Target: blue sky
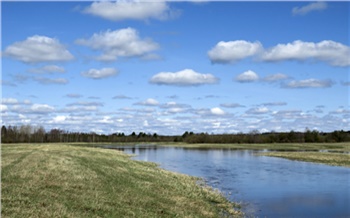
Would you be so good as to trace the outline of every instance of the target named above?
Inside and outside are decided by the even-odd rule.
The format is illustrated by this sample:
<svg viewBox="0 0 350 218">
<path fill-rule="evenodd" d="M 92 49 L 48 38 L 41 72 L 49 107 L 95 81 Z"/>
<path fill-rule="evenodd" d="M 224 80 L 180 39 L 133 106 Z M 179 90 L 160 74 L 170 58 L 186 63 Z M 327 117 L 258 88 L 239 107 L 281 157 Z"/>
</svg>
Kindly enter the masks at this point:
<svg viewBox="0 0 350 218">
<path fill-rule="evenodd" d="M 187 131 L 217 133 L 229 133 L 257 131 L 303 131 L 307 128 L 321 131 L 350 130 L 349 83 L 350 49 L 349 44 L 349 2 L 153 2 L 117 1 L 111 2 L 1 2 L 2 18 L 2 98 L 1 111 L 3 125 L 21 125 L 25 124 L 75 131 L 106 133 L 121 132 L 129 134 L 133 131 L 175 135 Z"/>
</svg>

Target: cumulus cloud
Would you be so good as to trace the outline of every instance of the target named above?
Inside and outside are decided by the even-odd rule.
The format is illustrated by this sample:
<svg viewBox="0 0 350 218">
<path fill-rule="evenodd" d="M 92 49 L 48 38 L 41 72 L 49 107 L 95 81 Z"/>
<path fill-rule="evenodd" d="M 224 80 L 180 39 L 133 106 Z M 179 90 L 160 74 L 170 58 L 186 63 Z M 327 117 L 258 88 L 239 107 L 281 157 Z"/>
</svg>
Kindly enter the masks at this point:
<svg viewBox="0 0 350 218">
<path fill-rule="evenodd" d="M 148 98 L 147 100 L 140 102 L 135 103 L 135 105 L 151 106 L 158 106 L 159 104 L 160 103 L 156 100 L 152 98 Z"/>
<path fill-rule="evenodd" d="M 212 49 L 208 53 L 210 60 L 214 63 L 234 63 L 239 60 L 249 57 L 254 57 L 256 60 L 269 62 L 286 61 L 290 60 L 303 61 L 311 60 L 324 62 L 332 66 L 336 66 L 343 67 L 350 66 L 350 47 L 341 43 L 330 40 L 324 40 L 317 43 L 313 42 L 306 42 L 298 40 L 285 44 L 279 44 L 268 49 L 264 49 L 260 42 L 254 42 L 254 43 L 241 40 L 236 41 L 220 42 Z"/>
<path fill-rule="evenodd" d="M 4 56 L 10 57 L 26 63 L 52 62 L 59 61 L 68 61 L 74 58 L 72 54 L 65 48 L 65 46 L 60 43 L 58 39 L 52 38 L 45 36 L 35 35 L 30 37 L 23 41 L 17 42 L 7 47 L 4 52 Z"/>
<path fill-rule="evenodd" d="M 115 61 L 119 57 L 141 57 L 145 56 L 150 55 L 150 52 L 157 50 L 159 47 L 159 45 L 150 39 L 141 39 L 138 33 L 135 29 L 131 28 L 126 28 L 113 31 L 109 30 L 102 32 L 93 34 L 93 36 L 88 39 L 80 39 L 76 40 L 76 43 L 82 45 L 87 46 L 95 50 L 102 50 L 102 55 L 96 58 L 97 60 L 104 61 Z"/>
<path fill-rule="evenodd" d="M 91 69 L 87 71 L 81 72 L 81 74 L 82 76 L 94 79 L 100 79 L 114 76 L 118 74 L 118 71 L 116 69 L 112 68 L 103 68 L 101 69 Z"/>
<path fill-rule="evenodd" d="M 94 2 L 83 11 L 85 13 L 90 14 L 101 17 L 108 20 L 117 21 L 128 19 L 137 20 L 146 20 L 151 18 L 160 20 L 164 20 L 176 16 L 177 12 L 170 9 L 169 5 L 164 1 L 141 1 L 137 0 L 133 1 L 123 0 L 117 0 L 119 1 L 112 2 L 106 1 Z"/>
<path fill-rule="evenodd" d="M 254 72 L 250 70 L 247 71 L 243 73 L 238 75 L 235 80 L 238 82 L 243 83 L 253 82 L 258 80 L 259 78 L 259 76 Z"/>
<path fill-rule="evenodd" d="M 288 88 L 326 88 L 330 87 L 335 83 L 331 80 L 322 80 L 316 79 L 310 78 L 312 79 L 301 80 L 297 81 L 295 80 L 283 85 L 283 87 Z"/>
<path fill-rule="evenodd" d="M 263 51 L 263 48 L 260 42 L 252 42 L 241 40 L 237 40 L 235 41 L 230 41 L 226 42 L 222 41 L 218 42 L 216 46 L 214 46 L 209 52 L 208 50 L 208 55 L 210 59 L 213 63 L 233 63 L 248 57 L 258 55 L 262 49 Z"/>
<path fill-rule="evenodd" d="M 320 11 L 325 10 L 328 6 L 326 2 L 314 2 L 316 3 L 311 3 L 306 5 L 302 7 L 294 7 L 292 10 L 292 14 L 295 15 L 305 15 L 313 11 Z"/>
<path fill-rule="evenodd" d="M 225 111 L 224 111 L 218 107 L 215 107 L 210 109 L 211 114 L 216 115 L 225 115 L 226 114 Z"/>
<path fill-rule="evenodd" d="M 323 61 L 333 66 L 340 66 L 342 67 L 350 65 L 350 47 L 347 46 L 340 43 L 329 40 L 325 40 L 317 43 L 311 42 L 305 42 L 298 40 L 291 43 L 283 44 L 279 44 L 265 51 L 261 57 L 262 60 L 267 61 L 282 61 L 291 60 L 304 61 L 310 59 L 314 60 Z"/>
<path fill-rule="evenodd" d="M 203 74 L 196 72 L 191 69 L 184 69 L 184 70 L 176 72 L 161 72 L 155 75 L 150 79 L 150 83 L 161 85 L 165 85 L 184 86 L 195 86 L 207 84 L 211 84 L 218 83 L 219 81 L 220 80 L 211 74 Z"/>
<path fill-rule="evenodd" d="M 29 72 L 34 73 L 40 74 L 47 73 L 64 73 L 65 71 L 66 70 L 62 67 L 55 65 L 48 65 L 38 68 L 33 68 L 28 70 Z"/>
</svg>

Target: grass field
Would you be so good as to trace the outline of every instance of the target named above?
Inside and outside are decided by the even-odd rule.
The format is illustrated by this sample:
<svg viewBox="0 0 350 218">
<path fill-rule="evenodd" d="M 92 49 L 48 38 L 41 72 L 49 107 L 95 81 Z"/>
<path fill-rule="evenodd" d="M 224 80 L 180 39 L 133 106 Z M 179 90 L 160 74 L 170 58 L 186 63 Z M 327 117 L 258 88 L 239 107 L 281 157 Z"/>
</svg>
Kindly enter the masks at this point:
<svg viewBox="0 0 350 218">
<path fill-rule="evenodd" d="M 6 145 L 1 146 L 2 157 L 1 162 L 2 191 L 1 195 L 2 207 L 2 217 L 148 217 L 206 217 L 243 216 L 237 211 L 233 210 L 236 205 L 228 201 L 218 192 L 199 184 L 199 180 L 196 178 L 163 170 L 152 163 L 142 162 L 131 160 L 129 156 L 115 150 L 64 145 L 65 144 L 14 144 Z"/>
</svg>

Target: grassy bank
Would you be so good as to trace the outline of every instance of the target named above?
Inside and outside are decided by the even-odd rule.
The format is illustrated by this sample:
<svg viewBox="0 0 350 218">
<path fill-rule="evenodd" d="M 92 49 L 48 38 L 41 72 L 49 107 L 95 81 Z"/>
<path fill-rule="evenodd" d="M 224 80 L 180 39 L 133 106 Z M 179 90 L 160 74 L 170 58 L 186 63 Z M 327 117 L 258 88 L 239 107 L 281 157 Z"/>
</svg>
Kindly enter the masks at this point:
<svg viewBox="0 0 350 218">
<path fill-rule="evenodd" d="M 285 158 L 287 159 L 301 161 L 319 163 L 326 164 L 336 166 L 341 166 L 350 167 L 350 155 L 348 154 L 333 153 L 311 152 L 269 152 L 265 153 L 261 153 L 260 155 L 276 157 Z"/>
<path fill-rule="evenodd" d="M 232 210 L 233 204 L 229 202 L 220 194 L 206 187 L 198 186 L 198 179 L 192 177 L 163 170 L 151 163 L 134 161 L 124 154 L 114 150 L 54 144 L 35 145 L 31 144 L 11 144 L 2 146 L 1 174 L 2 178 L 2 217 L 218 217 L 231 214 L 239 216 L 238 212 Z"/>
<path fill-rule="evenodd" d="M 350 152 L 350 143 L 281 143 L 259 144 L 197 144 L 175 143 L 168 143 L 163 146 L 170 146 L 187 148 L 198 149 L 229 149 L 252 150 L 263 150 L 265 149 L 273 151 L 313 151 L 326 150 L 332 152 Z M 161 145 L 163 144 L 158 144 Z"/>
</svg>

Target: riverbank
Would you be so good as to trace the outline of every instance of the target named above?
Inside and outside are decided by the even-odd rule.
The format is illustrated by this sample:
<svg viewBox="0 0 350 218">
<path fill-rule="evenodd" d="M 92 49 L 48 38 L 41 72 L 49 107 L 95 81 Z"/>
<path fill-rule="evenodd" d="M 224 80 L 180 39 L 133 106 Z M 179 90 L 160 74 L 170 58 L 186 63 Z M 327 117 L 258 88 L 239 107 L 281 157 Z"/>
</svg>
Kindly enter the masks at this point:
<svg viewBox="0 0 350 218">
<path fill-rule="evenodd" d="M 335 166 L 339 166 L 350 167 L 350 154 L 339 153 L 319 152 L 266 152 L 258 154 L 260 155 L 274 157 L 285 158 L 291 160 L 302 161 L 307 162 L 320 163 Z"/>
<path fill-rule="evenodd" d="M 269 152 L 258 153 L 261 155 L 284 158 L 292 160 L 319 163 L 335 166 L 341 166 L 350 167 L 350 143 L 282 143 L 260 144 L 199 144 L 177 143 L 144 143 L 145 145 L 149 145 L 167 147 L 177 147 L 191 149 L 217 149 L 250 150 L 263 150 Z M 134 143 L 120 143 L 116 144 L 110 144 L 116 146 L 135 146 Z M 94 146 L 91 144 L 79 144 L 82 146 Z M 137 145 L 144 145 L 141 143 Z"/>
<path fill-rule="evenodd" d="M 115 150 L 66 145 L 62 144 L 3 144 L 1 148 L 2 156 L 1 165 L 2 187 L 2 217 L 140 217 L 219 217 L 231 215 L 240 216 L 239 212 L 232 209 L 237 206 L 230 202 L 219 193 L 207 187 L 200 185 L 197 178 L 160 169 L 156 164 L 131 160 L 129 156 Z"/>
</svg>

